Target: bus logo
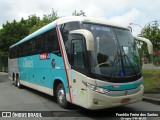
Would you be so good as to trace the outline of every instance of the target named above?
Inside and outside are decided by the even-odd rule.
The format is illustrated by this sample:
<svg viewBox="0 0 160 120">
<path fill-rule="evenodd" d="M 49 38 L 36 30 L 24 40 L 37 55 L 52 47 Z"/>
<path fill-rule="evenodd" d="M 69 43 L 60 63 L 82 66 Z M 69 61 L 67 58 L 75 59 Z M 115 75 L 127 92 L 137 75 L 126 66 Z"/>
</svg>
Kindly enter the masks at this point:
<svg viewBox="0 0 160 120">
<path fill-rule="evenodd" d="M 33 68 L 33 60 L 26 60 L 26 57 L 23 61 L 23 67 L 28 68 Z"/>
<path fill-rule="evenodd" d="M 40 54 L 40 60 L 43 60 L 50 59 L 50 53 L 44 53 Z"/>
</svg>

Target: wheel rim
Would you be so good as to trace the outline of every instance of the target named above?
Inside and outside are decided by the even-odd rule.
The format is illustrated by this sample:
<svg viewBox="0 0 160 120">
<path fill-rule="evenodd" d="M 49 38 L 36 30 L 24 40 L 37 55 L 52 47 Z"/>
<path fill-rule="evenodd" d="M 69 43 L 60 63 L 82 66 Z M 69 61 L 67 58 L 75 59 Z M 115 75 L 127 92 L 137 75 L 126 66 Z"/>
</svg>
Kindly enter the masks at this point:
<svg viewBox="0 0 160 120">
<path fill-rule="evenodd" d="M 64 103 L 65 96 L 64 91 L 61 87 L 58 92 L 58 99 L 60 103 Z"/>
</svg>

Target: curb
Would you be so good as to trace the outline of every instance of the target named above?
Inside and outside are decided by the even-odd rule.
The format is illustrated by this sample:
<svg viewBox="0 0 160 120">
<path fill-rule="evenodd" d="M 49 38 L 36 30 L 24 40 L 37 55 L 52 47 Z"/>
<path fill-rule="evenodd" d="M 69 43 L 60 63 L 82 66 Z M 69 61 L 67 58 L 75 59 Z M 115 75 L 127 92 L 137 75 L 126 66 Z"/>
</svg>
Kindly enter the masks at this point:
<svg viewBox="0 0 160 120">
<path fill-rule="evenodd" d="M 160 99 L 152 98 L 143 96 L 143 101 L 149 102 L 155 104 L 160 105 Z"/>
</svg>

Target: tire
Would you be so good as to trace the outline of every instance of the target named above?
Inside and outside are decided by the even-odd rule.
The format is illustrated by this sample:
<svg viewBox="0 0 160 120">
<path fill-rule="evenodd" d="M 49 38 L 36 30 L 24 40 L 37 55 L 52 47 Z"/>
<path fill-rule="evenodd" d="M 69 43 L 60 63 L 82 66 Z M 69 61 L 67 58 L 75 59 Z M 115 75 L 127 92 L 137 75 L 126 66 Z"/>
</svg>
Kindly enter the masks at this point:
<svg viewBox="0 0 160 120">
<path fill-rule="evenodd" d="M 14 74 L 13 73 L 12 79 L 15 86 L 17 86 L 17 84 L 16 79 Z"/>
<path fill-rule="evenodd" d="M 66 93 L 64 87 L 62 83 L 59 83 L 56 90 L 56 96 L 58 104 L 63 108 L 67 108 L 69 105 L 69 104 L 66 99 Z"/>
<path fill-rule="evenodd" d="M 16 86 L 20 89 L 22 88 L 22 84 L 21 86 L 19 76 L 16 76 Z"/>
<path fill-rule="evenodd" d="M 12 81 L 15 82 L 15 75 L 13 73 L 12 77 Z"/>
</svg>

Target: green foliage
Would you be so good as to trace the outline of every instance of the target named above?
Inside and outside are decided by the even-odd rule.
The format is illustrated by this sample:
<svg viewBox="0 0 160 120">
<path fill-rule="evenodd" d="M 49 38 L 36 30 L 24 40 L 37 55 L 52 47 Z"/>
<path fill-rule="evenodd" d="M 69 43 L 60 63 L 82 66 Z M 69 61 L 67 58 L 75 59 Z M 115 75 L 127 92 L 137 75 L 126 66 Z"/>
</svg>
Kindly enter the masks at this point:
<svg viewBox="0 0 160 120">
<path fill-rule="evenodd" d="M 20 20 L 22 21 L 18 22 L 15 19 L 14 21 L 10 23 L 8 22 L 5 24 L 3 24 L 3 29 L 0 30 L 0 55 L 1 59 L 3 57 L 7 57 L 8 55 L 8 51 L 10 46 L 15 43 L 22 39 L 23 38 L 27 35 L 28 35 L 29 31 L 28 33 L 28 27 L 26 27 L 26 21 L 22 19 Z"/>
<path fill-rule="evenodd" d="M 143 28 L 141 33 L 140 36 L 147 38 L 150 40 L 151 40 L 151 43 L 152 41 L 154 51 L 156 51 L 160 50 L 160 31 L 159 26 L 157 21 L 154 21 L 153 24 L 148 24 L 148 25 L 144 27 L 144 30 Z M 146 45 L 145 43 L 142 47 L 143 50 L 144 48 L 145 52 L 147 51 L 146 48 L 147 50 Z"/>
<path fill-rule="evenodd" d="M 160 69 L 156 69 L 158 70 L 143 70 L 144 83 L 145 93 L 159 93 L 160 89 L 160 79 L 159 81 L 160 75 Z"/>
<path fill-rule="evenodd" d="M 5 66 L 7 65 L 8 55 L 8 53 L 9 47 L 22 39 L 28 35 L 34 32 L 42 27 L 59 18 L 56 11 L 55 12 L 53 8 L 51 14 L 49 14 L 43 15 L 43 17 L 42 19 L 39 17 L 35 15 L 32 15 L 28 16 L 28 19 L 23 19 L 23 18 L 18 22 L 15 20 L 11 21 L 13 22 L 8 22 L 4 24 L 3 25 L 1 30 L 0 28 L 0 64 L 5 64 Z M 81 11 L 77 13 L 75 10 L 74 15 L 81 15 L 85 16 L 85 14 L 81 9 Z"/>
<path fill-rule="evenodd" d="M 76 10 L 72 13 L 72 16 L 86 16 L 84 11 L 83 13 L 83 10 L 80 10 L 78 13 Z"/>
<path fill-rule="evenodd" d="M 11 22 L 8 22 L 1 27 L 3 27 L 0 31 L 0 58 L 7 58 L 8 54 L 9 47 L 14 44 L 28 35 L 32 33 L 38 29 L 44 26 L 49 23 L 58 18 L 57 13 L 52 10 L 52 14 L 46 15 L 44 15 L 42 21 L 39 16 L 38 18 L 36 15 L 30 15 L 27 20 L 24 20 L 23 18 L 18 22 L 15 20 Z"/>
<path fill-rule="evenodd" d="M 40 18 L 35 18 L 35 21 L 37 21 L 31 28 L 29 31 L 30 34 L 39 29 L 46 25 L 59 18 L 56 11 L 55 12 L 53 8 L 52 11 L 52 13 L 47 15 L 43 15 L 43 17 L 41 21 Z"/>
<path fill-rule="evenodd" d="M 156 57 L 153 59 L 153 64 L 156 66 L 160 66 L 160 56 Z"/>
</svg>

